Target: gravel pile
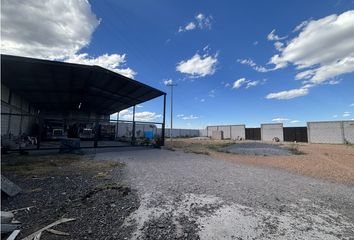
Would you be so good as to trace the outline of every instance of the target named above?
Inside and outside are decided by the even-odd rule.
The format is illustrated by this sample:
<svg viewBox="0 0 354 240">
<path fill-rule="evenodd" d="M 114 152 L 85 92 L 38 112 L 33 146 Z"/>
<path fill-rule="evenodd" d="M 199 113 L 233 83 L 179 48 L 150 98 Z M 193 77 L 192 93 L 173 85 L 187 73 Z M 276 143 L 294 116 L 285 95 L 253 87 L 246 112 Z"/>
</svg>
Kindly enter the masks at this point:
<svg viewBox="0 0 354 240">
<path fill-rule="evenodd" d="M 70 237 L 64 237 L 46 232 L 42 235 L 41 239 L 112 239 L 129 239 L 134 228 L 123 226 L 124 219 L 139 207 L 139 199 L 136 192 L 128 187 L 120 183 L 122 172 L 121 168 L 111 168 L 110 171 L 112 178 L 104 178 L 96 172 L 88 171 L 81 171 L 71 166 L 60 166 L 54 172 L 50 171 L 46 174 L 42 171 L 39 175 L 22 174 L 11 172 L 1 172 L 22 188 L 23 192 L 13 197 L 7 197 L 2 194 L 1 208 L 3 212 L 33 206 L 30 210 L 19 211 L 15 215 L 15 219 L 21 222 L 21 231 L 19 237 L 21 239 L 46 226 L 51 223 L 64 217 L 69 218 L 75 218 L 76 220 L 56 226 L 55 229 L 68 233 Z M 89 160 L 86 165 L 90 165 Z"/>
<path fill-rule="evenodd" d="M 263 143 L 255 142 L 251 142 L 249 143 L 239 143 L 225 147 L 220 149 L 220 151 L 237 154 L 246 155 L 251 155 L 270 156 L 277 155 L 288 156 L 293 154 L 287 149 L 282 148 L 278 145 L 272 144 Z"/>
</svg>

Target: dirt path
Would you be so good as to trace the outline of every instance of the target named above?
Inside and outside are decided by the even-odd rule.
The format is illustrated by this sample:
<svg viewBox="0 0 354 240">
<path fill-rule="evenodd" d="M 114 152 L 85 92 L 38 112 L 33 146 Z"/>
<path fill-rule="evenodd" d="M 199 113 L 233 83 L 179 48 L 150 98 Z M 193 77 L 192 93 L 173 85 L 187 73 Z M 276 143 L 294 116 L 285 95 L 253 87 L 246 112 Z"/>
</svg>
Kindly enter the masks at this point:
<svg viewBox="0 0 354 240">
<path fill-rule="evenodd" d="M 350 239 L 354 234 L 354 186 L 329 182 L 306 177 L 275 169 L 242 164 L 237 164 L 217 159 L 211 156 L 200 154 L 187 154 L 181 151 L 157 150 L 145 150 L 141 151 L 127 151 L 119 153 L 105 153 L 96 155 L 96 159 L 112 159 L 126 163 L 125 182 L 137 190 L 140 200 L 140 207 L 129 216 L 124 223 L 126 227 L 136 227 L 131 239 Z"/>
</svg>

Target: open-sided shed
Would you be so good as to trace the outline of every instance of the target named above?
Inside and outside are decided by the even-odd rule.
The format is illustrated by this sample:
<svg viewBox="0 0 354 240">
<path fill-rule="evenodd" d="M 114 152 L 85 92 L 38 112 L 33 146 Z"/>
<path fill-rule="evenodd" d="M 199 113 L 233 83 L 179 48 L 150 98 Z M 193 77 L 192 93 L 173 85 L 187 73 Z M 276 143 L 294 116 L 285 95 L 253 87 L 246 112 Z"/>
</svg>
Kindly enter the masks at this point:
<svg viewBox="0 0 354 240">
<path fill-rule="evenodd" d="M 1 76 L 2 86 L 8 90 L 3 99 L 2 96 L 2 119 L 6 116 L 34 116 L 35 118 L 42 119 L 53 115 L 60 118 L 66 118 L 75 116 L 77 118 L 86 118 L 92 121 L 102 120 L 111 114 L 133 106 L 135 110 L 136 105 L 153 99 L 162 96 L 164 97 L 163 106 L 163 120 L 161 123 L 163 132 L 165 128 L 165 115 L 166 93 L 152 87 L 109 70 L 101 67 L 45 60 L 7 55 L 1 55 Z M 25 102 L 28 106 L 28 110 L 20 111 L 12 111 L 12 106 L 16 100 L 15 95 L 21 100 L 21 107 Z M 161 134 L 162 144 L 164 141 L 164 134 Z M 133 116 L 133 125 L 135 128 L 135 120 Z M 3 107 L 8 110 L 3 112 Z M 7 122 L 12 122 L 8 118 Z M 135 134 L 133 130 L 133 139 Z"/>
</svg>

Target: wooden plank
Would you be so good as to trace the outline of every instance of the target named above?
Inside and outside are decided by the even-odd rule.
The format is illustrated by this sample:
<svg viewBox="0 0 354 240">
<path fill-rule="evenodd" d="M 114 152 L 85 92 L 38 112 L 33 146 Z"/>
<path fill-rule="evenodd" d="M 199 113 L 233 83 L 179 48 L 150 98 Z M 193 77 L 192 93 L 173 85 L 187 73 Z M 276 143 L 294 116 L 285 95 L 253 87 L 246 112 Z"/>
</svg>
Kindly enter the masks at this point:
<svg viewBox="0 0 354 240">
<path fill-rule="evenodd" d="M 20 230 L 14 230 L 11 235 L 6 239 L 9 240 L 15 240 L 17 236 L 20 232 Z"/>
<path fill-rule="evenodd" d="M 12 232 L 17 229 L 20 225 L 18 224 L 1 224 L 1 233 L 7 233 Z"/>
<path fill-rule="evenodd" d="M 54 226 L 58 225 L 59 224 L 71 221 L 73 221 L 76 219 L 72 218 L 63 218 L 59 220 L 54 222 L 39 230 L 24 238 L 21 240 L 31 240 L 35 238 L 37 238 L 41 236 L 42 232 L 53 227 Z"/>
<path fill-rule="evenodd" d="M 9 196 L 12 197 L 16 195 L 22 191 L 21 188 L 11 181 L 2 175 L 1 176 L 1 191 L 5 193 Z"/>
<path fill-rule="evenodd" d="M 9 212 L 1 211 L 1 223 L 11 223 L 12 219 L 14 218 L 14 214 L 11 212 Z"/>
</svg>

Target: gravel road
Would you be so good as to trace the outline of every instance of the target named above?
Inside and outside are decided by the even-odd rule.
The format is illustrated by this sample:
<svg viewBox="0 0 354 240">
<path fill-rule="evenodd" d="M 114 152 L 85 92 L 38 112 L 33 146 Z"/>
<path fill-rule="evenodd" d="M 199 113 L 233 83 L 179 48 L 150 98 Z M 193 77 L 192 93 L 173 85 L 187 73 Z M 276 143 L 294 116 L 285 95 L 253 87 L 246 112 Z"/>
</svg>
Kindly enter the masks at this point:
<svg viewBox="0 0 354 240">
<path fill-rule="evenodd" d="M 291 155 L 291 152 L 287 149 L 281 148 L 280 146 L 273 144 L 262 143 L 256 142 L 252 142 L 248 143 L 240 143 L 228 146 L 220 149 L 220 151 L 221 151 L 238 154 L 251 155 L 271 156 L 276 155 L 280 155 L 287 156 Z"/>
<path fill-rule="evenodd" d="M 346 239 L 354 240 L 354 186 L 328 182 L 310 178 L 275 169 L 233 163 L 215 159 L 205 155 L 189 154 L 164 150 L 153 149 L 147 150 L 124 151 L 107 153 L 98 153 L 95 158 L 100 159 L 118 160 L 127 164 L 122 179 L 133 188 L 137 190 L 140 201 L 140 207 L 125 220 L 125 226 L 136 228 L 131 239 Z"/>
</svg>

